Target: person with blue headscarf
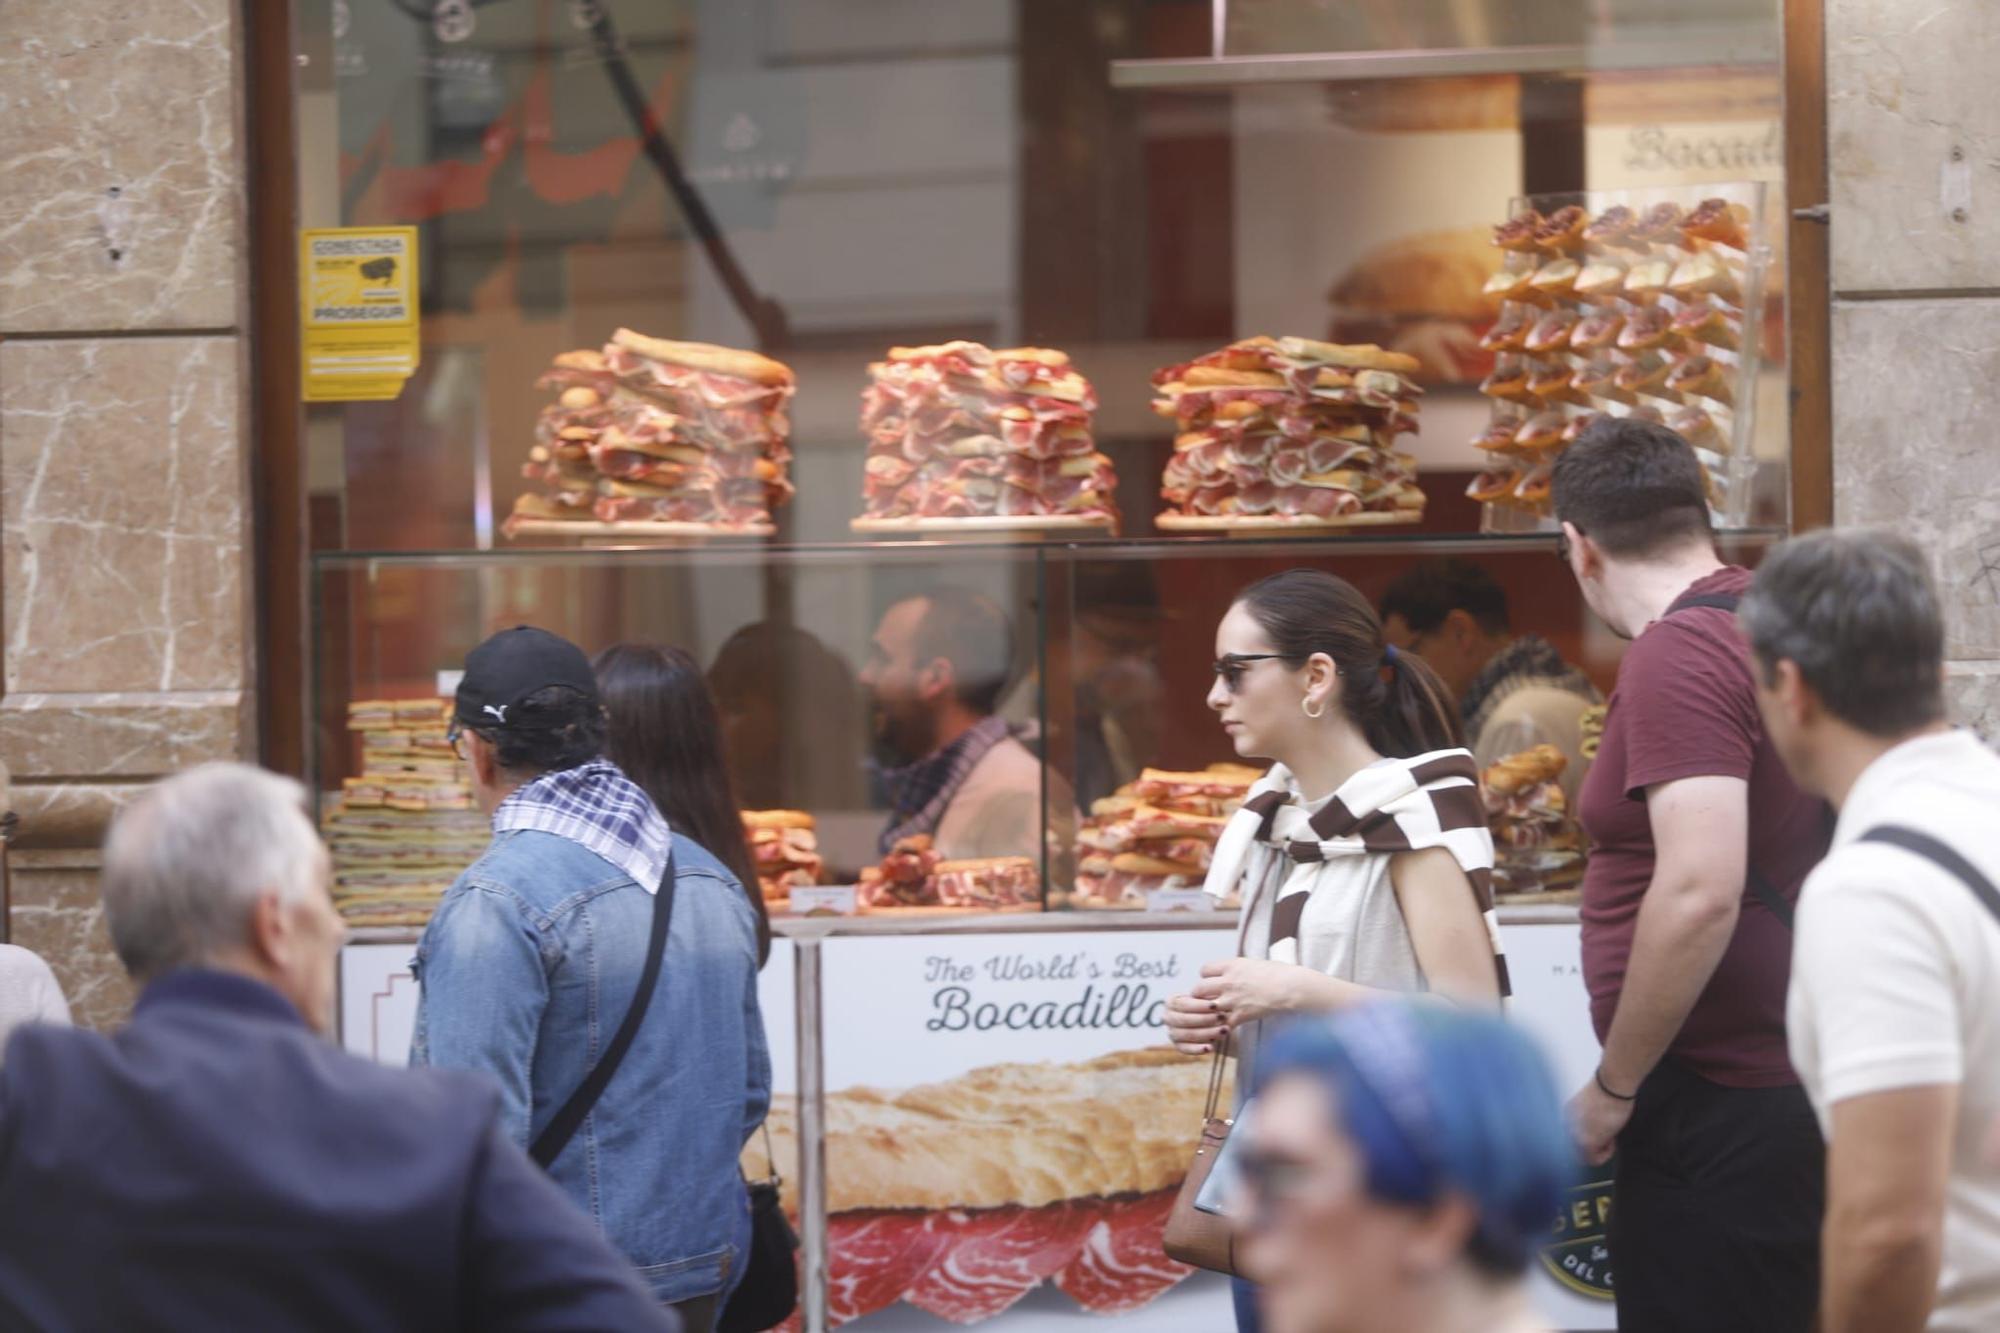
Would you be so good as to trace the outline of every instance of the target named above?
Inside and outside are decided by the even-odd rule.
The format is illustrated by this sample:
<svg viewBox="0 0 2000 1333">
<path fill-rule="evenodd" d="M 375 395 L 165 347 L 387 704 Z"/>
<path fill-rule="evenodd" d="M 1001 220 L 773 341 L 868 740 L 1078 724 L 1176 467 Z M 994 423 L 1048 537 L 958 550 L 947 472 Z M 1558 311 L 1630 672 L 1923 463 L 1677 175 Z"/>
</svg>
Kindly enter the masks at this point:
<svg viewBox="0 0 2000 1333">
<path fill-rule="evenodd" d="M 1550 1230 L 1579 1166 L 1551 1070 L 1531 1039 L 1499 1017 L 1394 999 L 1294 1021 L 1271 1036 L 1260 1055 L 1252 1104 L 1237 1131 L 1246 1139 L 1231 1155 L 1238 1182 L 1231 1213 L 1243 1231 L 1238 1258 L 1253 1280 L 1268 1333 L 1528 1333 L 1541 1328 L 1526 1292 L 1525 1273 Z"/>
</svg>

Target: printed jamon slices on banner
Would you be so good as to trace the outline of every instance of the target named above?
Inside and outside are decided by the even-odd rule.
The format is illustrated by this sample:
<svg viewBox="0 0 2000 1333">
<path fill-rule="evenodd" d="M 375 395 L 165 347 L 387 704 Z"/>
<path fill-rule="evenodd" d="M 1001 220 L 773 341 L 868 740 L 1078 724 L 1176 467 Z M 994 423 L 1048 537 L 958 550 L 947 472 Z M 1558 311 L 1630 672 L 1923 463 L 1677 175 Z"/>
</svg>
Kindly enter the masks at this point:
<svg viewBox="0 0 2000 1333">
<path fill-rule="evenodd" d="M 1415 515 L 1424 507 L 1412 458 L 1394 448 L 1398 436 L 1416 431 L 1421 389 L 1407 377 L 1419 367 L 1416 359 L 1369 345 L 1344 346 L 1295 337 L 1257 336 L 1154 374 L 1154 411 L 1177 422 L 1174 453 L 1163 475 L 1162 494 L 1169 506 L 1162 520 L 1245 518 L 1272 525 L 1328 523 L 1364 514 Z"/>
<path fill-rule="evenodd" d="M 894 1092 L 856 1086 L 824 1098 L 828 1244 L 828 1324 L 835 1327 L 903 1301 L 956 1324 L 994 1318 L 1047 1281 L 1093 1314 L 1116 1314 L 1146 1305 L 1193 1271 L 1164 1256 L 1161 1236 L 1189 1157 L 1186 1125 L 1200 1122 L 1209 1062 L 1160 1048 L 1115 1053 L 1076 1063 L 994 1064 L 949 1080 Z M 796 1109 L 790 1097 L 774 1102 L 769 1122 L 778 1161 L 796 1160 Z M 797 1210 L 787 1181 L 786 1207 Z"/>
<path fill-rule="evenodd" d="M 705 525 L 721 531 L 755 529 L 769 523 L 772 509 L 791 498 L 788 403 L 796 388 L 790 368 L 754 352 L 654 338 L 621 328 L 601 352 L 565 352 L 539 383 L 561 396 L 538 420 L 537 441 L 523 474 L 542 485 L 541 493 L 523 497 L 515 508 L 515 519 L 561 518 Z"/>
<path fill-rule="evenodd" d="M 1109 459 L 1096 449 L 1092 429 L 1096 393 L 1061 351 L 1028 347 L 993 351 L 978 343 L 959 341 L 931 347 L 896 347 L 870 367 L 872 382 L 863 394 L 861 428 L 869 441 L 864 476 L 865 523 L 887 520 L 979 518 L 1065 518 L 1116 522 L 1116 476 Z"/>
<path fill-rule="evenodd" d="M 1138 779 L 1095 803 L 1079 832 L 1078 906 L 1143 907 L 1147 894 L 1158 889 L 1200 888 L 1227 817 L 1241 803 L 1261 772 L 1241 765 L 1223 763 L 1193 773 L 1146 769 Z"/>
</svg>

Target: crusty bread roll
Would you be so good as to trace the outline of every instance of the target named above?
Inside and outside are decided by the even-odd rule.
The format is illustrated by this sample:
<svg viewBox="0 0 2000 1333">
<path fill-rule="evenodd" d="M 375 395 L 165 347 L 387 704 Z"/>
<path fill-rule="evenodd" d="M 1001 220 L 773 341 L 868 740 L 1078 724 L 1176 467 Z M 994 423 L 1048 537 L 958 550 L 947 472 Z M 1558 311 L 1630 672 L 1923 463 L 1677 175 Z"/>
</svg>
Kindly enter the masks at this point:
<svg viewBox="0 0 2000 1333">
<path fill-rule="evenodd" d="M 755 352 L 701 343 L 664 340 L 621 328 L 613 334 L 613 343 L 646 357 L 666 363 L 712 373 L 732 376 L 771 386 L 790 386 L 795 380 L 790 367 Z"/>
<path fill-rule="evenodd" d="M 1083 1197 L 1149 1193 L 1175 1185 L 1185 1175 L 1191 1138 L 1199 1129 L 1209 1070 L 1209 1061 L 1160 1048 L 1115 1053 L 1076 1063 L 995 1064 L 937 1083 L 895 1091 L 856 1087 L 825 1094 L 827 1210 L 1037 1207 Z M 774 1098 L 769 1124 L 777 1161 L 797 1160 L 796 1099 Z M 764 1172 L 761 1144 L 752 1144 L 745 1159 Z"/>
<path fill-rule="evenodd" d="M 1124 873 L 1153 876 L 1180 876 L 1201 879 L 1206 872 L 1198 864 L 1135 853 L 1121 853 L 1112 858 L 1113 869 Z"/>
<path fill-rule="evenodd" d="M 759 811 L 747 810 L 741 812 L 744 825 L 752 829 L 812 829 L 816 827 L 814 816 L 806 812 L 780 809 Z"/>
<path fill-rule="evenodd" d="M 1421 361 L 1407 354 L 1388 351 L 1372 344 L 1335 344 L 1302 337 L 1288 336 L 1279 340 L 1279 346 L 1284 355 L 1298 359 L 1351 369 L 1383 371 L 1398 374 L 1415 374 L 1421 367 Z"/>
<path fill-rule="evenodd" d="M 1504 758 L 1486 770 L 1484 780 L 1490 791 L 1501 796 L 1509 796 L 1535 784 L 1553 781 L 1559 777 L 1567 766 L 1566 756 L 1555 745 L 1543 744 L 1523 752 Z"/>
<path fill-rule="evenodd" d="M 1005 349 L 996 349 L 992 354 L 995 362 L 1026 361 L 1053 368 L 1068 368 L 1071 363 L 1068 354 L 1058 349 L 1031 347 L 1018 347 Z"/>
<path fill-rule="evenodd" d="M 573 520 L 591 517 L 591 510 L 587 504 L 574 506 L 563 504 L 559 500 L 534 493 L 524 493 L 515 500 L 511 513 L 517 518 L 544 520 Z"/>
<path fill-rule="evenodd" d="M 595 349 L 584 349 L 565 352 L 557 355 L 552 362 L 557 368 L 596 372 L 605 372 L 607 368 L 602 352 Z"/>
<path fill-rule="evenodd" d="M 1190 366 L 1185 373 L 1185 384 L 1190 387 L 1230 387 L 1283 389 L 1287 386 L 1284 377 L 1274 372 L 1236 369 L 1216 366 Z"/>
<path fill-rule="evenodd" d="M 1404 237 L 1366 253 L 1334 284 L 1327 297 L 1338 312 L 1377 319 L 1426 317 L 1472 321 L 1482 319 L 1488 309 L 1482 290 L 1499 265 L 1500 253 L 1492 245 L 1486 228 L 1428 232 Z"/>
</svg>

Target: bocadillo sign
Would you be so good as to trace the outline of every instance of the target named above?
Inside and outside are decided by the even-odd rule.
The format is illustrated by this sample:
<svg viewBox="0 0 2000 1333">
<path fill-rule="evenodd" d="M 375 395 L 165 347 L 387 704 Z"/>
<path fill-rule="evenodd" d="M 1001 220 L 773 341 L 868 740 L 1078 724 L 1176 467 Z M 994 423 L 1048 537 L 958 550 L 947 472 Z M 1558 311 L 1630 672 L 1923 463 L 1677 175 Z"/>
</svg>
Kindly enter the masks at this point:
<svg viewBox="0 0 2000 1333">
<path fill-rule="evenodd" d="M 1007 1330 L 1026 1330 L 1083 1312 L 1122 1315 L 1121 1330 L 1222 1326 L 1228 1319 L 1227 1286 L 1202 1279 L 1177 1292 L 1192 1271 L 1166 1258 L 1159 1237 L 1199 1130 L 1209 1065 L 1169 1049 L 1161 1022 L 1166 997 L 1190 984 L 1203 962 L 1232 952 L 1233 932 L 1200 930 L 1061 935 L 829 939 L 823 952 L 829 1318 L 838 1325 L 902 1304 L 956 1324 L 993 1320 Z M 784 1159 L 796 1130 L 791 1108 L 781 1104 L 771 1120 Z"/>
</svg>

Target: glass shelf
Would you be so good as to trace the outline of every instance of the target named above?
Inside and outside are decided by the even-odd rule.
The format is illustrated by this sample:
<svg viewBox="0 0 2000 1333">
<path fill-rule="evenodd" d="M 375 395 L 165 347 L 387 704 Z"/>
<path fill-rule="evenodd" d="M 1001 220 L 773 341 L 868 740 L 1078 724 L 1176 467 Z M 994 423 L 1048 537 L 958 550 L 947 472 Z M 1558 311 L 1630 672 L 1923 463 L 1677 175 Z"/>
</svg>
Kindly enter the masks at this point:
<svg viewBox="0 0 2000 1333">
<path fill-rule="evenodd" d="M 1352 534 L 1238 537 L 1211 534 L 1138 538 L 965 539 L 933 537 L 797 543 L 749 541 L 683 546 L 612 544 L 577 547 L 516 547 L 477 551 L 325 551 L 313 553 L 314 568 L 329 571 L 415 566 L 613 565 L 624 566 L 691 561 L 698 564 L 850 562 L 857 558 L 926 561 L 949 554 L 1056 552 L 1074 551 L 1095 559 L 1178 559 L 1207 553 L 1231 556 L 1346 554 L 1472 555 L 1509 553 L 1551 547 L 1553 532 L 1447 533 L 1358 531 Z M 1779 526 L 1756 526 L 1717 530 L 1717 539 L 1725 548 L 1775 541 L 1789 535 Z"/>
</svg>

